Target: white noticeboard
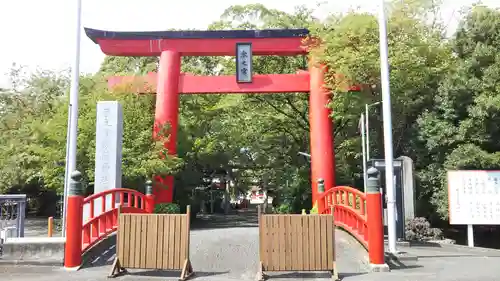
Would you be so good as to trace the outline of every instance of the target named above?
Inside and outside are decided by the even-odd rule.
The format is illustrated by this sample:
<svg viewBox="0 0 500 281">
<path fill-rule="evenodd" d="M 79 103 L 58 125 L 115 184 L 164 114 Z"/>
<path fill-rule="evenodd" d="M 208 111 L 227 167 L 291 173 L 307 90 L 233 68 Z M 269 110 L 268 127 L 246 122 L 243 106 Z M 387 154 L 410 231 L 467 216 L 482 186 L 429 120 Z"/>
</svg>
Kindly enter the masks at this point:
<svg viewBox="0 0 500 281">
<path fill-rule="evenodd" d="M 448 171 L 448 185 L 449 207 L 449 222 L 453 225 L 500 225 L 500 171 L 466 170 Z"/>
</svg>

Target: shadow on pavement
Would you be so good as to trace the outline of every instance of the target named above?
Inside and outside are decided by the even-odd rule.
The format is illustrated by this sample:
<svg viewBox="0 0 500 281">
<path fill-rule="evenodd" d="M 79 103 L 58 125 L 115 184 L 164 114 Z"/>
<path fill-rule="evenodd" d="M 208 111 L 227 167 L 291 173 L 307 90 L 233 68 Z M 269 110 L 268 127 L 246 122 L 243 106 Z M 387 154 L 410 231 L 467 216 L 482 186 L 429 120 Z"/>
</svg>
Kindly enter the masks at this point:
<svg viewBox="0 0 500 281">
<path fill-rule="evenodd" d="M 323 271 L 321 272 L 288 272 L 284 273 L 274 272 L 266 272 L 265 275 L 273 279 L 291 279 L 295 280 L 312 279 L 321 279 L 330 280 L 332 275 L 330 272 Z M 345 278 L 362 275 L 367 274 L 366 272 L 360 273 L 339 273 L 339 280 L 343 280 Z"/>
<path fill-rule="evenodd" d="M 247 210 L 232 210 L 232 212 L 226 215 L 222 214 L 211 214 L 207 215 L 203 214 L 199 214 L 196 219 L 191 222 L 191 230 L 194 231 L 202 229 L 210 229 L 233 228 L 258 227 L 258 222 L 257 211 L 252 209 Z"/>
<path fill-rule="evenodd" d="M 114 233 L 104 239 L 84 253 L 83 258 L 82 269 L 92 267 L 111 266 L 113 262 L 116 255 L 116 234 Z"/>
<path fill-rule="evenodd" d="M 389 266 L 391 270 L 397 270 L 410 269 L 423 268 L 423 266 L 422 265 L 418 265 L 414 264 L 415 265 L 396 264 L 389 264 Z"/>
<path fill-rule="evenodd" d="M 326 279 L 331 278 L 331 273 L 327 272 L 290 272 L 284 273 L 270 272 L 266 272 L 265 275 L 272 278 L 273 279 L 307 279 L 324 278 Z"/>
<path fill-rule="evenodd" d="M 123 275 L 137 276 L 156 277 L 177 278 L 180 276 L 180 271 L 172 271 L 150 270 L 136 270 L 132 271 L 132 273 L 129 269 L 128 272 Z M 194 273 L 190 279 L 194 279 L 198 277 L 206 277 L 220 275 L 229 273 L 229 271 L 221 272 L 212 272 L 196 271 L 195 269 Z"/>
<path fill-rule="evenodd" d="M 410 247 L 417 247 L 415 246 L 422 247 L 429 247 L 442 248 L 442 245 L 438 243 L 433 242 L 421 241 L 411 241 L 408 243 Z"/>
<path fill-rule="evenodd" d="M 361 272 L 345 273 L 339 272 L 339 280 L 343 280 L 345 278 L 353 277 L 367 274 L 367 272 Z"/>
<path fill-rule="evenodd" d="M 419 259 L 441 258 L 479 258 L 492 257 L 496 257 L 496 258 L 500 257 L 499 255 L 482 255 L 478 254 L 474 255 L 468 254 L 462 254 L 458 255 L 417 255 Z"/>
</svg>

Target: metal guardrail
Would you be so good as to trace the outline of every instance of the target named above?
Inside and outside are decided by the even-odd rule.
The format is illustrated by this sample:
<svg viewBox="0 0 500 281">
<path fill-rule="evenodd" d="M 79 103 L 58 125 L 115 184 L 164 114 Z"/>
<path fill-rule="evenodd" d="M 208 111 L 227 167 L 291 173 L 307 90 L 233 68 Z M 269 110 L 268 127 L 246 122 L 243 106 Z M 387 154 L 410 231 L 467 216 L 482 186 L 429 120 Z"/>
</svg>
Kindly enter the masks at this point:
<svg viewBox="0 0 500 281">
<path fill-rule="evenodd" d="M 16 237 L 24 237 L 25 214 L 27 198 L 25 194 L 10 194 L 6 195 L 0 195 L 0 231 L 1 231 L 7 228 L 15 226 L 16 230 Z"/>
</svg>

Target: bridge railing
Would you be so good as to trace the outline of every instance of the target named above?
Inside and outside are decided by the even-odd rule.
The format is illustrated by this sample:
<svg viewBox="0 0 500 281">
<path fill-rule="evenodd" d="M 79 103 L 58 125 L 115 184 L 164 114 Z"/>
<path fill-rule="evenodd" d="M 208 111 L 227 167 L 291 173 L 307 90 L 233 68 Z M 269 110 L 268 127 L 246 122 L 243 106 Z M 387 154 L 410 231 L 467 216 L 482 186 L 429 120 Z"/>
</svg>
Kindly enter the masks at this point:
<svg viewBox="0 0 500 281">
<path fill-rule="evenodd" d="M 71 179 L 68 191 L 67 206 L 67 222 L 64 264 L 65 268 L 72 269 L 78 269 L 82 264 L 82 254 L 99 241 L 106 237 L 117 229 L 118 223 L 118 212 L 123 213 L 153 213 L 154 209 L 154 198 L 152 194 L 152 181 L 146 182 L 146 195 L 131 189 L 118 188 L 109 190 L 83 198 L 83 187 L 81 182 L 82 176 L 80 172 L 74 171 L 71 175 Z M 84 222 L 84 206 L 88 212 L 87 216 L 89 218 Z M 96 210 L 100 213 L 96 216 Z"/>
<path fill-rule="evenodd" d="M 382 265 L 385 263 L 384 256 L 384 236 L 382 202 L 382 196 L 379 190 L 380 186 L 378 176 L 378 170 L 372 167 L 368 171 L 367 189 L 366 194 L 351 187 L 345 186 L 340 186 L 334 187 L 324 192 L 318 199 L 319 202 L 323 203 L 324 209 L 318 211 L 328 215 L 333 209 L 335 225 L 340 227 L 348 232 L 360 242 L 368 251 L 370 263 L 376 265 Z"/>
<path fill-rule="evenodd" d="M 323 200 L 325 208 L 321 213 L 326 214 L 330 214 L 333 207 L 336 225 L 346 230 L 358 240 L 364 247 L 368 249 L 368 228 L 366 212 L 366 197 L 364 193 L 351 187 L 345 186 L 337 186 L 326 191 L 318 200 Z"/>
<path fill-rule="evenodd" d="M 83 200 L 82 211 L 89 213 L 83 215 L 89 218 L 83 223 L 82 232 L 82 252 L 84 252 L 101 240 L 117 230 L 118 222 L 118 207 L 121 206 L 120 213 L 152 213 L 154 208 L 154 203 L 152 198 L 135 190 L 123 188 L 117 188 L 91 195 Z"/>
</svg>

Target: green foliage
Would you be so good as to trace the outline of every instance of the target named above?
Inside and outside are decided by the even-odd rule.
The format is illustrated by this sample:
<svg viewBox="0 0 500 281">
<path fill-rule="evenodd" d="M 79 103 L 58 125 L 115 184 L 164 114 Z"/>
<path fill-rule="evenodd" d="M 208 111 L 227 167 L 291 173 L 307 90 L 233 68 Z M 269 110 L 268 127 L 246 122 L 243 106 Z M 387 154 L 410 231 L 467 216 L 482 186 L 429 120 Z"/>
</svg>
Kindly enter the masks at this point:
<svg viewBox="0 0 500 281">
<path fill-rule="evenodd" d="M 29 76 L 23 75 L 21 67 L 13 70 L 11 77 L 14 87 L 0 93 L 0 103 L 3 109 L 0 116 L 0 128 L 3 132 L 0 155 L 0 192 L 4 192 L 14 186 L 18 185 L 22 186 L 33 183 L 45 188 L 62 192 L 64 175 L 67 119 L 67 95 L 68 81 L 66 76 L 48 72 L 42 72 Z M 80 102 L 79 111 L 77 169 L 83 172 L 85 182 L 92 182 L 94 177 L 96 114 L 96 105 L 98 101 L 113 100 L 119 101 L 123 107 L 124 125 L 122 165 L 124 187 L 137 188 L 137 183 L 142 183 L 154 174 L 173 173 L 181 164 L 180 159 L 171 156 L 160 159 L 159 154 L 165 154 L 162 142 L 153 140 L 151 134 L 154 118 L 153 112 L 155 97 L 124 93 L 109 93 L 105 81 L 98 76 L 80 78 Z"/>
<path fill-rule="evenodd" d="M 275 209 L 275 213 L 280 214 L 288 214 L 292 213 L 292 206 L 289 206 L 291 205 L 285 203 L 280 205 L 276 208 Z"/>
<path fill-rule="evenodd" d="M 425 111 L 418 119 L 419 137 L 424 144 L 428 152 L 426 162 L 430 165 L 418 172 L 426 189 L 425 193 L 431 201 L 442 218 L 448 218 L 448 208 L 446 174 L 446 170 L 469 169 L 491 170 L 500 168 L 500 146 L 497 140 L 500 135 L 500 130 L 498 126 L 500 119 L 500 57 L 498 53 L 498 44 L 500 40 L 500 11 L 491 9 L 481 6 L 475 6 L 465 17 L 451 43 L 456 58 L 452 62 L 453 66 L 443 79 L 433 99 L 433 107 Z"/>
<path fill-rule="evenodd" d="M 405 230 L 405 234 L 406 240 L 411 241 L 419 241 L 438 240 L 442 238 L 442 231 L 437 228 L 432 228 L 429 222 L 425 218 L 421 217 L 416 217 L 406 223 Z"/>
<path fill-rule="evenodd" d="M 69 82 L 64 74 L 45 72 L 36 72 L 31 77 L 27 78 L 23 68 L 14 65 L 10 74 L 12 88 L 0 90 L 0 128 L 2 135 L 0 154 L 0 194 L 15 185 L 22 185 L 37 184 L 40 180 L 40 167 L 47 163 L 56 170 L 64 170 L 56 166 L 60 163 L 53 161 L 52 153 L 44 150 L 42 146 L 53 144 L 43 140 L 43 136 L 50 131 L 52 117 L 57 111 Z M 57 128 L 52 127 L 52 134 L 65 134 L 66 130 L 59 132 Z M 53 152 L 64 149 L 64 145 L 62 149 L 55 146 Z"/>
<path fill-rule="evenodd" d="M 180 206 L 178 204 L 172 203 L 165 203 L 161 204 L 156 204 L 155 206 L 154 213 L 161 214 L 180 214 L 181 210 Z"/>
<path fill-rule="evenodd" d="M 313 207 L 310 211 L 309 213 L 312 214 L 318 214 L 318 206 L 317 201 L 313 206 Z"/>
<path fill-rule="evenodd" d="M 341 128 L 335 133 L 337 183 L 359 187 L 362 183 L 353 179 L 361 179 L 361 141 L 358 130 L 358 123 L 365 104 L 371 104 L 381 100 L 380 80 L 380 65 L 378 23 L 375 15 L 353 11 L 342 15 L 332 15 L 326 22 L 313 26 L 313 34 L 322 39 L 322 44 L 312 52 L 320 61 L 329 67 L 328 84 L 337 94 L 329 106 L 333 109 L 332 117 L 336 126 Z M 442 78 L 446 74 L 451 56 L 449 47 L 442 37 L 444 30 L 436 21 L 428 21 L 429 15 L 434 15 L 430 1 L 414 1 L 408 2 L 392 1 L 390 8 L 388 28 L 389 57 L 391 68 L 390 78 L 394 152 L 395 156 L 404 155 L 412 157 L 418 166 L 422 156 L 419 152 L 423 149 L 416 139 L 418 128 L 416 122 L 422 111 L 432 105 L 435 92 Z M 381 110 L 379 106 L 371 106 L 370 111 L 371 158 L 383 158 L 383 143 Z M 349 84 L 362 84 L 362 91 L 357 93 L 345 92 Z"/>
</svg>

